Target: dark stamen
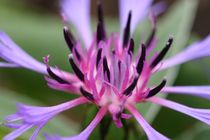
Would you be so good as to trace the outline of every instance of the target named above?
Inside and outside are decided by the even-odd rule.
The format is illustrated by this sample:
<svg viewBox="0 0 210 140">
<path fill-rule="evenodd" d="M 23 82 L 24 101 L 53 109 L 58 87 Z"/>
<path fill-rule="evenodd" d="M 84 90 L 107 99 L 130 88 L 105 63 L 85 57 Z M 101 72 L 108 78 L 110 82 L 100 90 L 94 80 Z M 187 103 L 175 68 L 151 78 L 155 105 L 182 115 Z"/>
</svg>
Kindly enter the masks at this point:
<svg viewBox="0 0 210 140">
<path fill-rule="evenodd" d="M 130 40 L 130 42 L 128 52 L 130 55 L 133 54 L 134 50 L 134 41 L 132 37 Z"/>
<path fill-rule="evenodd" d="M 146 42 L 146 47 L 148 48 L 151 44 L 152 40 L 153 40 L 156 33 L 156 28 L 153 28 L 151 33 L 150 34 L 150 35 L 147 41 Z"/>
<path fill-rule="evenodd" d="M 118 68 L 120 72 L 121 69 L 121 61 L 119 59 L 118 64 Z"/>
<path fill-rule="evenodd" d="M 103 10 L 102 5 L 100 0 L 99 0 L 97 6 L 98 19 L 97 34 L 97 42 L 98 44 L 101 40 L 105 40 L 106 39 L 106 35 L 105 30 L 104 23 Z"/>
<path fill-rule="evenodd" d="M 99 22 L 104 23 L 103 9 L 101 2 L 101 0 L 98 0 L 97 7 L 98 20 Z"/>
<path fill-rule="evenodd" d="M 142 48 L 141 55 L 139 59 L 137 64 L 136 69 L 139 75 L 140 75 L 143 69 L 145 58 L 146 60 L 146 48 L 144 44 L 142 44 Z"/>
<path fill-rule="evenodd" d="M 104 76 L 106 73 L 109 83 L 110 81 L 110 72 L 108 66 L 107 60 L 105 56 L 103 59 L 103 66 Z"/>
<path fill-rule="evenodd" d="M 105 34 L 102 23 L 100 22 L 99 21 L 97 28 L 97 45 L 101 40 L 105 40 L 106 36 L 105 38 Z"/>
<path fill-rule="evenodd" d="M 53 79 L 62 84 L 71 84 L 69 82 L 63 79 L 54 73 L 50 68 L 51 67 L 47 67 L 47 71 L 48 73 Z"/>
<path fill-rule="evenodd" d="M 125 29 L 124 28 L 123 41 L 123 47 L 126 47 L 129 41 L 130 35 L 130 27 L 131 21 L 131 17 L 132 15 L 130 10 L 128 17 L 128 18 Z"/>
<path fill-rule="evenodd" d="M 149 92 L 146 98 L 147 98 L 151 97 L 155 95 L 159 92 L 160 92 L 163 87 L 165 86 L 166 82 L 165 78 L 161 83 L 162 84 L 160 84 L 156 87 L 149 91 Z"/>
<path fill-rule="evenodd" d="M 99 48 L 97 53 L 96 60 L 96 68 L 98 68 L 99 63 L 101 59 L 102 49 L 103 48 Z"/>
<path fill-rule="evenodd" d="M 172 44 L 173 40 L 173 38 L 169 38 L 168 41 L 165 46 L 155 59 L 153 61 L 150 66 L 152 68 L 154 68 L 164 57 L 168 51 Z"/>
<path fill-rule="evenodd" d="M 138 77 L 136 77 L 133 82 L 129 85 L 127 89 L 125 89 L 125 91 L 123 93 L 124 95 L 129 96 L 136 86 L 138 81 Z"/>
<path fill-rule="evenodd" d="M 77 50 L 76 48 L 73 48 L 75 52 L 76 56 L 79 61 L 81 61 L 81 56 Z"/>
<path fill-rule="evenodd" d="M 69 61 L 73 70 L 77 76 L 81 81 L 84 81 L 84 75 L 74 62 L 73 58 L 71 57 L 70 56 Z"/>
<path fill-rule="evenodd" d="M 63 31 L 65 40 L 70 50 L 72 51 L 72 50 L 74 46 L 76 41 L 75 40 L 72 34 L 68 28 L 69 27 L 64 26 Z"/>
<path fill-rule="evenodd" d="M 88 100 L 93 101 L 94 101 L 94 98 L 92 94 L 85 90 L 81 87 L 80 86 L 80 91 L 84 97 L 86 97 Z"/>
</svg>

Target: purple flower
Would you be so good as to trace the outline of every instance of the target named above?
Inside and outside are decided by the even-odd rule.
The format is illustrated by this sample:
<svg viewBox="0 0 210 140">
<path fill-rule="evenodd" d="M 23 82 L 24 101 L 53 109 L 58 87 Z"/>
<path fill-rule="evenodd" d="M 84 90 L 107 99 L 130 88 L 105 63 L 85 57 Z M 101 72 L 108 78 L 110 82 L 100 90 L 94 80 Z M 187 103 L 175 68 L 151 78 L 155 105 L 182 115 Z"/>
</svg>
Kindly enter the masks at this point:
<svg viewBox="0 0 210 140">
<path fill-rule="evenodd" d="M 75 74 L 68 73 L 53 67 L 49 66 L 49 56 L 44 57 L 44 64 L 37 61 L 20 48 L 4 33 L 0 31 L 0 57 L 6 61 L 0 63 L 0 67 L 22 67 L 44 74 L 48 84 L 51 88 L 77 94 L 80 97 L 65 103 L 59 105 L 48 107 L 36 107 L 21 104 L 17 106 L 18 110 L 16 113 L 6 117 L 6 126 L 15 130 L 3 138 L 6 140 L 13 140 L 32 127 L 37 127 L 30 139 L 34 140 L 43 126 L 51 119 L 59 113 L 63 111 L 79 105 L 87 103 L 98 106 L 99 110 L 92 122 L 78 135 L 63 138 L 57 135 L 55 136 L 46 135 L 46 139 L 51 140 L 72 140 L 87 139 L 94 129 L 100 122 L 106 114 L 110 114 L 114 122 L 117 127 L 122 127 L 121 119 L 131 119 L 133 116 L 141 126 L 147 135 L 148 139 L 153 140 L 158 140 L 168 139 L 150 126 L 148 122 L 144 119 L 135 106 L 137 104 L 145 102 L 151 102 L 172 109 L 190 116 L 210 125 L 210 109 L 201 109 L 188 107 L 168 100 L 154 96 L 161 91 L 162 94 L 169 93 L 188 94 L 205 98 L 210 100 L 210 86 L 173 86 L 171 87 L 166 85 L 166 78 L 153 87 L 148 87 L 148 82 L 153 74 L 180 64 L 196 59 L 210 56 L 210 36 L 203 40 L 197 42 L 191 45 L 181 52 L 176 55 L 164 60 L 164 57 L 169 50 L 173 43 L 173 37 L 169 38 L 162 50 L 151 58 L 147 57 L 156 46 L 157 40 L 155 35 L 156 29 L 156 20 L 154 15 L 152 19 L 153 30 L 148 40 L 142 43 L 138 48 L 137 53 L 134 53 L 134 47 L 137 47 L 132 38 L 132 35 L 137 25 L 148 12 L 149 6 L 150 8 L 153 0 L 142 0 L 140 4 L 138 0 L 120 0 L 120 17 L 121 29 L 119 34 L 115 33 L 108 35 L 105 29 L 102 7 L 98 2 L 98 23 L 96 33 L 92 34 L 90 27 L 89 0 L 61 0 L 62 15 L 65 22 L 70 21 L 77 30 L 80 35 L 83 42 L 81 42 L 73 36 L 69 28 L 65 25 L 63 31 L 66 42 L 71 52 L 69 56 L 69 62 Z M 160 6 L 156 5 L 154 13 L 158 13 L 162 10 Z M 129 110 L 129 114 L 124 113 L 125 110 Z M 84 42 L 84 48 L 82 45 Z"/>
</svg>

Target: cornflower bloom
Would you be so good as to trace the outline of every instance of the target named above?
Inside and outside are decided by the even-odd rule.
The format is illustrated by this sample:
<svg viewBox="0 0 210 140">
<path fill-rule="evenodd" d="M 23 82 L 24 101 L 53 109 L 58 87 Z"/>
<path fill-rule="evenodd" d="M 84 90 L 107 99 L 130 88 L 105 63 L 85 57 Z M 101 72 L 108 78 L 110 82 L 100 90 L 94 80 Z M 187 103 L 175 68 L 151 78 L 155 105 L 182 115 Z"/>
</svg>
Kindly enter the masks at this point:
<svg viewBox="0 0 210 140">
<path fill-rule="evenodd" d="M 82 42 L 74 37 L 66 25 L 63 29 L 65 40 L 71 52 L 69 56 L 69 62 L 75 74 L 68 73 L 53 67 L 49 66 L 49 56 L 44 57 L 44 64 L 37 61 L 29 55 L 11 40 L 4 32 L 0 32 L 0 57 L 6 61 L 0 63 L 0 67 L 21 67 L 29 69 L 45 75 L 45 78 L 51 88 L 76 94 L 80 97 L 59 105 L 48 107 L 39 107 L 20 104 L 17 105 L 18 111 L 14 114 L 10 115 L 5 118 L 7 123 L 4 125 L 15 130 L 3 138 L 5 140 L 12 140 L 16 138 L 32 127 L 36 127 L 36 130 L 30 138 L 30 140 L 34 140 L 43 126 L 51 119 L 61 112 L 79 105 L 88 103 L 98 106 L 98 111 L 95 117 L 89 125 L 78 135 L 67 137 L 54 136 L 46 135 L 46 139 L 51 140 L 83 140 L 88 138 L 94 129 L 100 122 L 106 114 L 110 114 L 114 123 L 118 127 L 123 127 L 122 119 L 129 119 L 133 116 L 141 126 L 150 140 L 165 140 L 170 139 L 155 130 L 150 125 L 142 116 L 135 106 L 137 104 L 148 102 L 154 103 L 180 112 L 190 116 L 210 125 L 210 109 L 191 108 L 172 101 L 154 96 L 161 91 L 162 94 L 169 93 L 188 94 L 205 98 L 210 100 L 210 86 L 166 86 L 166 78 L 153 87 L 148 87 L 148 82 L 153 74 L 180 64 L 196 59 L 206 57 L 210 55 L 210 35 L 205 39 L 192 44 L 181 52 L 169 58 L 163 60 L 173 43 L 173 39 L 171 36 L 158 54 L 154 54 L 150 59 L 148 56 L 156 46 L 157 40 L 155 35 L 156 29 L 156 20 L 154 15 L 152 21 L 153 28 L 148 40 L 140 45 L 139 49 L 134 54 L 135 43 L 131 36 L 134 31 L 136 26 L 147 13 L 152 4 L 152 0 L 143 0 L 140 2 L 137 0 L 120 0 L 120 16 L 121 30 L 120 34 L 114 33 L 108 36 L 105 27 L 101 3 L 98 3 L 98 21 L 96 33 L 92 36 L 90 27 L 89 0 L 61 0 L 61 6 L 62 12 L 65 22 L 70 21 L 80 34 L 85 47 L 82 47 Z M 126 109 L 130 114 L 124 113 Z"/>
</svg>

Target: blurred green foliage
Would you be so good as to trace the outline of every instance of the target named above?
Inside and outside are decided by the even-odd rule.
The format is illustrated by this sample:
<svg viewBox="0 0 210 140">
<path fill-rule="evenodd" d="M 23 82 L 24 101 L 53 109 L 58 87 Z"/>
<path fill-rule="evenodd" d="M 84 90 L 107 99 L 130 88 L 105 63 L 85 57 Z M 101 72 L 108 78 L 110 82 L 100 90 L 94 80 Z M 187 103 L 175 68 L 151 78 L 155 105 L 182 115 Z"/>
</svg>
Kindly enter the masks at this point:
<svg viewBox="0 0 210 140">
<path fill-rule="evenodd" d="M 69 52 L 64 41 L 62 32 L 63 24 L 56 12 L 52 14 L 48 13 L 43 14 L 43 11 L 37 12 L 20 4 L 16 1 L 10 1 L 2 0 L 0 3 L 0 29 L 8 33 L 12 38 L 18 44 L 31 55 L 40 61 L 42 61 L 42 57 L 50 54 L 50 64 L 55 65 L 67 71 L 71 71 L 68 62 L 68 54 Z M 3 90 L 0 90 L 0 104 L 1 108 L 0 113 L 0 119 L 7 115 L 12 114 L 15 110 L 15 102 L 21 102 L 36 105 L 53 105 L 73 99 L 76 96 L 53 90 L 48 88 L 42 75 L 23 69 L 0 69 L 0 88 Z M 183 139 L 188 140 L 201 138 L 204 139 L 208 139 L 210 130 L 204 126 L 199 124 L 194 120 L 184 115 L 164 108 L 157 114 L 158 109 L 156 105 L 155 108 L 149 110 L 150 105 L 140 105 L 140 111 L 145 115 L 147 119 L 152 121 L 154 118 L 153 125 L 157 130 L 171 138 Z M 168 13 L 158 20 L 158 37 L 160 38 L 158 48 L 160 49 L 166 41 L 169 35 L 173 35 L 175 38 L 175 44 L 170 55 L 173 55 L 186 45 L 187 43 L 196 10 L 195 11 L 197 3 L 195 0 L 190 1 L 186 0 L 181 0 Z M 178 67 L 177 67 L 170 71 L 166 71 L 154 78 L 152 82 L 159 83 L 158 79 L 167 73 L 167 79 L 170 79 L 170 83 L 171 85 L 176 78 L 175 85 L 192 85 L 209 84 L 208 69 L 208 59 L 183 64 L 177 77 L 176 74 Z M 72 134 L 78 132 L 78 127 L 83 116 L 88 116 L 83 122 L 85 126 L 93 117 L 95 113 L 94 108 L 85 113 L 80 111 L 83 109 L 89 109 L 88 105 L 82 107 L 78 107 L 64 113 L 65 119 L 61 117 L 56 120 L 52 120 L 51 124 L 47 125 L 45 132 L 56 133 L 67 136 Z M 169 99 L 195 107 L 202 107 L 206 108 L 210 107 L 209 101 L 195 97 L 176 95 L 169 95 Z M 151 28 L 146 20 L 137 30 L 135 34 L 135 39 L 137 42 L 143 33 L 148 34 Z M 112 139 L 118 137 L 119 139 L 123 138 L 124 129 L 116 129 L 113 123 L 109 132 L 108 139 Z M 116 19 L 106 20 L 109 31 L 115 31 L 119 28 Z M 1 137 L 10 131 L 4 127 L 0 127 L 0 137 Z M 96 130 L 90 139 L 98 139 L 98 130 Z M 31 132 L 30 132 L 20 138 L 21 140 L 27 139 Z M 131 134 L 130 139 L 135 139 L 135 135 Z M 133 123 L 133 121 L 129 119 L 128 123 Z M 5 89 L 9 89 L 16 92 L 9 91 Z M 93 30 L 95 24 L 93 22 Z M 198 128 L 206 128 L 201 130 Z M 138 131 L 140 136 L 141 136 L 139 129 Z M 189 137 L 190 136 L 193 132 L 193 136 Z M 16 4 L 11 5 L 12 2 Z M 70 125 L 66 124 L 67 121 Z"/>
</svg>

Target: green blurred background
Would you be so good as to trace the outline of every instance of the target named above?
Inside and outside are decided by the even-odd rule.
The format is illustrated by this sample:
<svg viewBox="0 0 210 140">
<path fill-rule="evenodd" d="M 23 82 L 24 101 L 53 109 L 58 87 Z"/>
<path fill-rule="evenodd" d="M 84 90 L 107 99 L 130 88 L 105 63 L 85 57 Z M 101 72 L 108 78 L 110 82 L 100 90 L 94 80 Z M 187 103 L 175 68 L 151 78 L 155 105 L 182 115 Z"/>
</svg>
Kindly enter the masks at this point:
<svg viewBox="0 0 210 140">
<path fill-rule="evenodd" d="M 51 55 L 50 63 L 59 67 L 67 71 L 71 71 L 68 62 L 68 49 L 64 41 L 62 31 L 63 25 L 59 13 L 58 0 L 0 0 L 0 30 L 4 31 L 10 35 L 14 41 L 35 58 L 42 62 L 42 56 Z M 76 97 L 60 91 L 56 91 L 48 88 L 42 75 L 36 73 L 25 69 L 5 69 L 0 69 L 0 119 L 14 112 L 16 102 L 21 102 L 34 105 L 53 105 L 67 101 Z M 210 33 L 210 0 L 204 0 L 182 0 L 178 1 L 174 0 L 164 0 L 168 7 L 165 13 L 161 14 L 158 20 L 158 25 L 159 29 L 158 34 L 160 38 L 160 48 L 170 34 L 177 36 L 176 44 L 180 49 L 200 38 L 204 37 Z M 169 137 L 175 139 L 192 140 L 208 140 L 210 137 L 210 128 L 206 125 L 199 122 L 187 116 L 168 109 L 162 108 L 157 115 L 154 113 L 152 124 L 157 130 Z M 95 109 L 88 106 L 81 106 L 63 113 L 44 128 L 44 132 L 56 133 L 67 136 L 72 134 L 76 134 L 81 129 L 80 125 L 84 115 L 91 117 L 94 111 L 80 111 Z M 174 85 L 209 85 L 210 81 L 209 59 L 202 59 L 182 65 L 177 76 L 173 79 Z M 103 1 L 107 27 L 110 32 L 118 30 L 118 20 L 117 16 L 118 10 L 117 6 L 118 2 L 110 0 Z M 180 95 L 170 95 L 166 98 L 194 107 L 210 108 L 209 101 L 195 97 Z M 143 31 L 147 36 L 149 28 L 148 23 L 148 19 L 146 19 L 138 29 L 135 35 L 136 40 L 140 38 Z M 123 132 L 112 127 L 109 139 Z M 0 130 L 0 138 L 10 131 L 1 125 Z M 92 6 L 91 13 L 95 18 L 96 12 L 95 0 L 92 0 Z M 27 139 L 31 132 L 24 134 L 20 139 Z M 98 135 L 96 131 L 90 139 L 98 139 Z M 93 24 L 93 31 L 95 28 L 95 21 Z M 82 123 L 87 123 L 89 119 L 87 119 Z M 178 69 L 175 71 L 171 71 L 171 73 L 176 73 Z M 130 139 L 136 139 L 131 136 Z M 197 6 L 197 11 L 195 10 Z"/>
</svg>

